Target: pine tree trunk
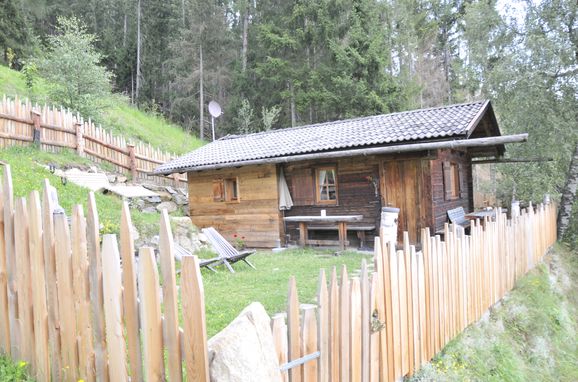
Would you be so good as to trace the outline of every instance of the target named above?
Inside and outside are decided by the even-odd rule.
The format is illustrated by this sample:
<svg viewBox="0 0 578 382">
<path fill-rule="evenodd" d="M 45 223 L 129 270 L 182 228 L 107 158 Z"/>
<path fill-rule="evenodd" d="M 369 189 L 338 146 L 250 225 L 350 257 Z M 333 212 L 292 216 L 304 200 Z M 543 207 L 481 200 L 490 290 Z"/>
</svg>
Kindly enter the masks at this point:
<svg viewBox="0 0 578 382">
<path fill-rule="evenodd" d="M 138 1 L 137 16 L 137 51 L 136 74 L 135 98 L 135 103 L 139 104 L 138 103 L 139 99 L 140 81 L 141 67 L 140 69 L 141 38 L 141 0 Z"/>
<path fill-rule="evenodd" d="M 200 89 L 199 90 L 199 105 L 200 119 L 199 123 L 200 133 L 200 138 L 204 140 L 204 100 L 203 71 L 203 49 L 202 42 L 199 46 L 199 74 L 200 78 L 199 85 Z"/>
<path fill-rule="evenodd" d="M 250 5 L 250 1 L 248 0 L 246 6 L 245 11 L 243 17 L 243 21 L 242 44 L 242 50 L 241 54 L 242 64 L 242 73 L 246 73 L 247 64 L 248 42 L 248 29 L 249 25 Z"/>
<path fill-rule="evenodd" d="M 570 165 L 566 181 L 562 194 L 558 218 L 558 238 L 562 238 L 564 235 L 569 225 L 572 214 L 572 208 L 574 203 L 575 203 L 578 185 L 578 144 L 577 142 Z"/>
</svg>

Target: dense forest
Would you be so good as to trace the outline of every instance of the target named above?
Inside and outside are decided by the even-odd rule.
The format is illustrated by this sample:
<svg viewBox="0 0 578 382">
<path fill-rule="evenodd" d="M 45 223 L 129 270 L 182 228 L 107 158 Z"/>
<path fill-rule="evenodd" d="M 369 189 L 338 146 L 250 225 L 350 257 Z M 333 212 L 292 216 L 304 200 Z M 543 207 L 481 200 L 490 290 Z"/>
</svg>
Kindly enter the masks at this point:
<svg viewBox="0 0 578 382">
<path fill-rule="evenodd" d="M 218 119 L 218 135 L 252 132 L 352 117 L 489 98 L 493 101 L 503 133 L 530 132 L 530 144 L 511 147 L 507 153 L 512 157 L 550 157 L 555 160 L 501 167 L 503 192 L 537 200 L 545 190 L 555 194 L 562 191 L 578 136 L 578 6 L 576 0 L 520 1 L 472 0 L 175 0 L 0 0 L 0 47 L 5 64 L 30 73 L 29 63 L 47 51 L 56 49 L 51 38 L 62 31 L 57 18 L 75 16 L 94 37 L 95 57 L 108 70 L 113 91 L 124 94 L 141 109 L 160 114 L 203 137 L 208 138 L 210 122 L 206 106 L 210 100 L 219 101 L 225 114 Z"/>
</svg>

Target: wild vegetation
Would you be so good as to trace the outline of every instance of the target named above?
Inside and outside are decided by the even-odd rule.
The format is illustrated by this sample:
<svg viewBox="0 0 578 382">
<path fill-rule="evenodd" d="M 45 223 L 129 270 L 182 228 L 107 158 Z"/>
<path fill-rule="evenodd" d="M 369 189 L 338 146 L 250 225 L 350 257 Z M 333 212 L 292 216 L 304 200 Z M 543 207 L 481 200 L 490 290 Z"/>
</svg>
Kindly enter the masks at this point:
<svg viewBox="0 0 578 382">
<path fill-rule="evenodd" d="M 470 327 L 452 342 L 414 377 L 409 381 L 574 381 L 578 379 L 578 344 L 576 340 L 578 333 L 578 298 L 574 292 L 578 286 L 578 262 L 576 254 L 563 246 L 557 245 L 546 258 L 544 262 L 517 283 L 516 288 L 502 300 L 501 304 L 493 308 L 487 318 Z"/>
</svg>

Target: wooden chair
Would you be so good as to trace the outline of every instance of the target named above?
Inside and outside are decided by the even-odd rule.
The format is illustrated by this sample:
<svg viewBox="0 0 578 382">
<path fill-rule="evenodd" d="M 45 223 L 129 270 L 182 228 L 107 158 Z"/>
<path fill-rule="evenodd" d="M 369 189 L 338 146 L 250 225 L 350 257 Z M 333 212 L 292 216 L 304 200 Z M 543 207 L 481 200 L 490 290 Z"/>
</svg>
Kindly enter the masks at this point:
<svg viewBox="0 0 578 382">
<path fill-rule="evenodd" d="M 212 267 L 218 265 L 221 261 L 221 257 L 216 257 L 211 259 L 199 259 L 199 265 L 202 269 L 204 267 L 216 273 L 216 270 Z M 174 242 L 175 260 L 182 261 L 182 256 L 189 256 L 193 254 L 188 250 L 178 244 L 179 243 Z"/>
<path fill-rule="evenodd" d="M 239 251 L 235 248 L 217 231 L 213 227 L 201 229 L 219 256 L 219 261 L 216 265 L 223 264 L 233 273 L 235 272 L 231 265 L 241 260 L 254 269 L 257 269 L 247 259 L 247 257 L 255 253 L 257 250 L 249 250 Z"/>
</svg>

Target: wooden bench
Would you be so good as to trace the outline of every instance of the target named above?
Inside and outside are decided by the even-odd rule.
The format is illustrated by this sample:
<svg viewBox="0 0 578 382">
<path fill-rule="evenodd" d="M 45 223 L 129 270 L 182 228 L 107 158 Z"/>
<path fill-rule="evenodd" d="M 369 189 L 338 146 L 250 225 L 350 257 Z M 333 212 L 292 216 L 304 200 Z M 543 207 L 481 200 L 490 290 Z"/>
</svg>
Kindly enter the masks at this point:
<svg viewBox="0 0 578 382">
<path fill-rule="evenodd" d="M 462 206 L 457 208 L 453 209 L 447 211 L 447 213 L 449 220 L 452 224 L 458 225 L 464 228 L 468 228 L 469 227 L 471 222 L 465 216 L 466 214 Z"/>
<path fill-rule="evenodd" d="M 375 230 L 377 228 L 373 225 L 347 225 L 347 231 L 356 231 L 357 237 L 360 241 L 360 248 L 363 248 L 365 245 L 366 236 L 366 232 Z M 307 231 L 338 231 L 338 225 L 311 225 L 307 227 Z"/>
<path fill-rule="evenodd" d="M 464 228 L 464 230 L 470 227 L 471 221 L 465 217 L 466 213 L 463 207 L 458 207 L 447 211 L 448 219 L 450 223 Z M 442 229 L 436 231 L 434 234 L 443 236 L 445 232 L 443 227 Z"/>
</svg>

